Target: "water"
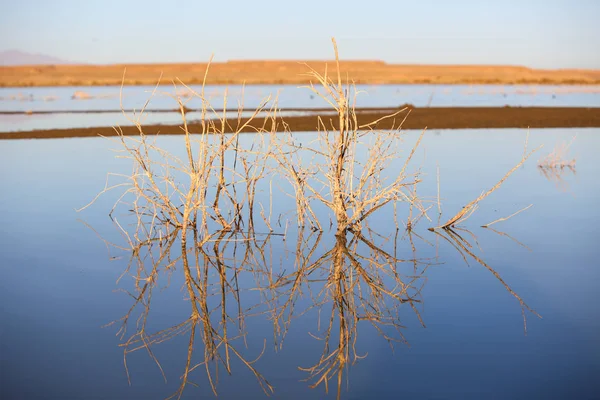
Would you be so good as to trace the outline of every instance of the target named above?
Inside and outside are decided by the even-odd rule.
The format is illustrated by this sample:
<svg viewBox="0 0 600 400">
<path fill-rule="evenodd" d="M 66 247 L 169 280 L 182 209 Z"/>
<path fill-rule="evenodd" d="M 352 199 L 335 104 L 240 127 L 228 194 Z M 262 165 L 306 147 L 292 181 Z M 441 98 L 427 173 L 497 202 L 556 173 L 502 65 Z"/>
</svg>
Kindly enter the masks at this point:
<svg viewBox="0 0 600 400">
<path fill-rule="evenodd" d="M 415 305 L 426 328 L 407 302 L 397 307 L 406 344 L 396 343 L 394 353 L 380 334 L 365 320 L 358 326 L 356 348 L 359 355 L 369 354 L 348 368 L 343 380 L 342 398 L 436 398 L 463 399 L 596 398 L 600 368 L 600 272 L 597 265 L 599 228 L 600 166 L 596 154 L 600 144 L 599 129 L 532 129 L 528 146 L 545 145 L 462 225 L 472 233 L 457 231 L 473 246 L 467 249 L 492 269 L 543 318 L 526 311 L 527 336 L 519 303 L 490 271 L 467 254 L 468 266 L 452 243 L 425 229 L 436 224 L 436 166 L 440 168 L 443 220 L 498 181 L 521 157 L 526 133 L 522 130 L 463 130 L 428 132 L 414 158 L 411 171 L 420 166 L 425 176 L 419 194 L 432 199 L 431 222 L 423 219 L 415 226 L 414 246 L 419 263 L 399 263 L 401 276 L 418 276 L 414 286 L 422 289 Z M 114 143 L 101 138 L 36 141 L 4 141 L 0 146 L 1 209 L 5 210 L 0 238 L 0 395 L 4 398 L 165 398 L 177 390 L 186 360 L 189 336 L 181 335 L 152 347 L 167 376 L 166 384 L 156 364 L 144 350 L 128 355 L 129 386 L 116 326 L 101 327 L 123 316 L 133 304 L 132 298 L 114 289 L 132 289 L 133 279 L 128 274 L 116 285 L 128 262 L 127 252 L 112 249 L 110 255 L 100 237 L 121 245 L 125 240 L 107 215 L 118 194 L 109 194 L 81 213 L 73 210 L 87 203 L 104 186 L 106 172 L 129 172 L 128 160 L 114 158 Z M 327 397 L 323 387 L 308 389 L 307 373 L 297 369 L 318 363 L 324 344 L 308 334 L 319 334 L 316 310 L 299 313 L 314 304 L 307 292 L 299 301 L 281 350 L 273 351 L 273 320 L 258 311 L 270 309 L 256 290 L 256 278 L 247 273 L 239 275 L 243 308 L 257 306 L 246 319 L 247 349 L 239 338 L 235 346 L 248 360 L 257 357 L 265 346 L 264 355 L 253 365 L 275 388 L 274 398 L 336 398 L 336 383 L 332 380 Z M 169 286 L 163 274 L 153 294 L 149 332 L 168 328 L 190 317 L 190 306 L 180 267 L 173 272 Z M 286 232 L 288 236 L 258 237 L 256 246 L 264 243 L 265 262 L 250 262 L 290 273 L 294 270 L 297 228 L 273 223 L 276 232 Z M 233 361 L 231 377 L 221 366 L 217 388 L 220 398 L 266 398 L 254 376 L 242 363 Z M 370 217 L 369 226 L 388 240 L 372 235 L 371 241 L 398 258 L 413 259 L 409 237 L 402 231 L 395 242 L 393 216 L 387 209 Z M 569 154 L 577 158 L 576 173 L 564 172 L 562 184 L 546 179 L 535 164 L 556 145 L 576 136 Z M 301 251 L 312 263 L 337 245 L 326 223 L 320 239 L 315 233 L 305 243 L 316 252 Z M 203 366 L 192 372 L 191 378 L 200 387 L 187 386 L 184 398 L 213 398 Z M 286 184 L 276 178 L 273 187 L 273 216 L 293 209 L 293 201 L 280 192 Z M 231 242 L 218 247 L 231 267 L 236 245 L 236 258 L 241 260 L 245 244 Z M 332 303 L 318 294 L 319 282 L 313 282 L 314 297 L 322 299 L 321 332 L 327 325 Z M 531 209 L 491 227 L 510 236 L 504 236 L 479 226 L 531 205 Z M 375 257 L 363 241 L 348 252 L 365 256 L 362 266 Z M 161 146 L 180 152 L 181 137 L 158 138 Z M 267 186 L 256 195 L 269 211 Z M 201 361 L 204 347 L 197 338 L 195 363 Z M 405 146 L 410 147 L 419 133 L 410 131 Z M 248 145 L 255 137 L 243 134 L 242 145 Z M 301 139 L 310 142 L 314 134 L 304 133 Z M 130 322 L 128 333 L 135 334 L 135 321 Z M 220 298 L 214 295 L 209 302 L 216 307 Z M 396 161 L 390 168 L 396 172 L 402 163 Z M 227 311 L 236 316 L 235 302 Z M 116 215 L 125 224 L 125 212 Z M 320 219 L 329 220 L 319 208 Z"/>
<path fill-rule="evenodd" d="M 420 107 L 425 106 L 575 106 L 581 107 L 600 105 L 600 87 L 585 85 L 474 85 L 356 85 L 361 94 L 357 98 L 357 107 L 394 107 L 407 103 Z M 120 86 L 108 86 L 106 87 L 49 87 L 27 88 L 0 88 L 0 110 L 4 111 L 51 110 L 55 111 L 74 110 L 112 110 L 120 108 Z M 205 88 L 205 95 L 212 101 L 215 108 L 221 108 L 223 95 L 226 89 L 229 97 L 229 107 L 236 107 L 238 100 L 243 98 L 245 107 L 255 108 L 268 96 L 277 97 L 279 106 L 283 108 L 304 108 L 327 107 L 327 103 L 306 88 L 301 88 L 297 85 L 253 85 L 243 88 L 239 84 L 227 87 L 210 85 Z M 122 100 L 125 109 L 141 109 L 153 90 L 153 86 L 124 86 Z M 178 93 L 183 96 L 192 93 L 184 88 L 174 92 L 172 87 L 165 86 L 159 88 L 149 105 L 148 109 L 174 109 L 172 95 Z M 72 95 L 78 91 L 86 92 L 93 98 L 85 100 L 72 99 Z M 192 97 L 187 106 L 194 108 L 200 107 L 200 101 Z M 193 90 L 200 92 L 202 86 L 192 85 Z"/>
<path fill-rule="evenodd" d="M 515 85 L 358 85 L 357 89 L 362 93 L 357 97 L 357 107 L 396 107 L 408 103 L 418 107 L 501 106 L 600 107 L 600 87 L 572 85 L 557 86 Z M 0 111 L 86 111 L 117 110 L 121 109 L 120 87 L 74 87 L 0 88 Z M 238 102 L 242 100 L 246 109 L 253 109 L 270 96 L 277 99 L 280 108 L 317 108 L 328 107 L 327 103 L 304 88 L 299 88 L 295 85 L 266 85 L 248 86 L 243 91 L 241 86 L 235 85 L 228 88 L 228 108 L 237 108 Z M 60 114 L 55 116 L 39 115 L 0 115 L 0 132 L 35 129 L 41 126 L 47 128 L 111 126 L 118 123 L 129 124 L 122 116 L 99 114 L 78 115 Z M 154 88 L 149 86 L 123 88 L 122 107 L 128 110 L 141 110 Z M 174 110 L 178 106 L 171 97 L 175 92 L 172 88 L 161 87 L 149 103 L 147 109 Z M 223 108 L 222 98 L 225 90 L 223 86 L 207 86 L 205 92 L 215 108 Z M 160 114 L 146 117 L 154 123 L 177 123 L 175 114 Z M 87 92 L 92 98 L 83 101 L 70 98 L 77 91 Z M 187 108 L 198 108 L 202 105 L 197 98 L 185 98 Z M 178 93 L 184 96 L 191 93 L 185 88 Z M 192 86 L 193 90 L 200 91 L 202 87 Z"/>
<path fill-rule="evenodd" d="M 17 114 L 0 115 L 0 132 L 28 131 L 35 130 L 103 127 L 120 126 L 133 126 L 135 121 L 139 120 L 142 125 L 159 124 L 181 124 L 182 118 L 180 113 L 174 112 L 147 113 L 134 115 L 133 113 L 109 112 L 97 113 L 60 113 L 29 115 Z M 188 112 L 185 117 L 189 124 L 202 119 L 201 112 Z M 312 114 L 305 111 L 283 111 L 277 114 L 283 117 Z M 241 114 L 242 118 L 248 118 L 254 115 L 254 111 L 243 111 Z M 238 118 L 238 111 L 226 112 L 227 118 Z M 208 119 L 222 118 L 222 111 L 217 115 L 213 114 L 208 115 Z M 260 117 L 266 116 L 267 112 L 260 112 L 255 116 Z"/>
</svg>

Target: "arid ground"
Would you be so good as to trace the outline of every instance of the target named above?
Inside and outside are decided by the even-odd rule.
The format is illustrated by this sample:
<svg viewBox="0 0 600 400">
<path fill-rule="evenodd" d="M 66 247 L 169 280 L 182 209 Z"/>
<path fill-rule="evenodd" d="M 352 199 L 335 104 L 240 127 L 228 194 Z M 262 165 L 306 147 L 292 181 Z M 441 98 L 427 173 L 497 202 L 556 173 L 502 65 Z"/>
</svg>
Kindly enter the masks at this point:
<svg viewBox="0 0 600 400">
<path fill-rule="evenodd" d="M 554 107 L 450 107 L 409 108 L 392 118 L 384 119 L 371 127 L 385 129 L 397 128 L 405 118 L 410 113 L 402 125 L 402 129 L 457 129 L 480 128 L 537 128 L 600 127 L 600 108 Z M 107 136 L 117 136 L 117 131 L 111 127 L 55 129 L 2 133 L 0 139 L 27 139 Z M 284 120 L 290 130 L 295 132 L 314 131 L 318 124 L 319 111 L 313 115 L 299 116 L 290 116 L 277 120 L 278 130 L 282 130 Z M 391 114 L 395 110 L 389 109 L 356 109 L 358 123 L 362 125 L 370 123 Z M 159 134 L 164 135 L 183 134 L 182 125 L 144 125 L 144 134 L 151 135 Z M 256 128 L 263 128 L 270 131 L 272 119 L 256 118 L 243 132 L 256 132 Z M 336 119 L 330 114 L 320 114 L 321 117 L 327 126 L 337 127 Z M 230 132 L 246 120 L 228 119 L 226 130 Z M 120 128 L 125 135 L 136 135 L 140 133 L 135 126 L 124 126 Z M 201 124 L 188 120 L 188 128 L 191 133 L 201 133 Z"/>
<path fill-rule="evenodd" d="M 349 76 L 358 84 L 538 84 L 600 84 L 600 70 L 579 70 L 575 69 L 545 70 L 516 66 L 494 66 L 430 65 L 411 65 L 389 64 L 379 61 L 343 61 L 340 66 L 344 76 Z M 183 64 L 53 65 L 35 66 L 0 67 L 0 87 L 63 86 L 91 86 L 114 85 L 155 85 L 162 73 L 161 83 L 170 85 L 173 80 L 178 79 L 187 84 L 199 84 L 203 81 L 207 63 L 189 63 Z M 207 80 L 207 84 L 299 84 L 308 83 L 307 68 L 303 61 L 230 61 L 211 64 Z M 324 71 L 326 62 L 333 69 L 334 61 L 309 61 L 305 63 L 320 72 Z M 123 74 L 127 71 L 123 82 Z"/>
</svg>

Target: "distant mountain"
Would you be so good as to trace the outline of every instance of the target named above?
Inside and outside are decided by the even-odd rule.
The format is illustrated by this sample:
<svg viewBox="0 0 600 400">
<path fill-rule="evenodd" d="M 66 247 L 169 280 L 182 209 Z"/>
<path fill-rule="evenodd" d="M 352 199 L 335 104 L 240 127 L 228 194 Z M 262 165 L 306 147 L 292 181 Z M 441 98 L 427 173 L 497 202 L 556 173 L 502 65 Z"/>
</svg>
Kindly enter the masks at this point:
<svg viewBox="0 0 600 400">
<path fill-rule="evenodd" d="M 0 66 L 36 65 L 66 64 L 74 64 L 74 63 L 50 56 L 41 54 L 34 54 L 25 52 L 18 50 L 9 50 L 5 51 L 0 51 Z"/>
</svg>

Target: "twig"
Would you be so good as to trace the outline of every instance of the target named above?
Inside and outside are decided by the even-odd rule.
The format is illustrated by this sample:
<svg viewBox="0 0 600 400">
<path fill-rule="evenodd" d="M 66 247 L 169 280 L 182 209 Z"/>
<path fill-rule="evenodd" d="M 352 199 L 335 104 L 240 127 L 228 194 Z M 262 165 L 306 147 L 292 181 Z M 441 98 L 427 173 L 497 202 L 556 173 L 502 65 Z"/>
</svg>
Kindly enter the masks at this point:
<svg viewBox="0 0 600 400">
<path fill-rule="evenodd" d="M 494 221 L 484 225 L 481 226 L 485 228 L 486 228 L 495 223 L 507 220 L 512 217 L 530 208 L 533 204 L 530 204 L 530 205 L 508 216 L 509 217 L 500 218 Z"/>
</svg>

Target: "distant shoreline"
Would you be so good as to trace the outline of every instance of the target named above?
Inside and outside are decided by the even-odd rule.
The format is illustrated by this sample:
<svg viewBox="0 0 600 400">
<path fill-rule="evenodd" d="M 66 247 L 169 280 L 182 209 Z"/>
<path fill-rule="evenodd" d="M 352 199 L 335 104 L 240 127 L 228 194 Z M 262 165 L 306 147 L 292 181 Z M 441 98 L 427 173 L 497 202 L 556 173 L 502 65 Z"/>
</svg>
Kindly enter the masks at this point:
<svg viewBox="0 0 600 400">
<path fill-rule="evenodd" d="M 550 85 L 600 85 L 600 70 L 568 69 L 551 70 L 535 69 L 517 66 L 453 65 L 412 65 L 390 64 L 378 61 L 343 61 L 339 63 L 344 81 L 348 77 L 357 84 L 426 84 L 469 85 L 492 84 L 506 85 L 521 84 Z M 207 66 L 206 62 L 180 64 L 74 65 L 0 66 L 0 87 L 114 86 L 124 84 L 128 86 L 155 85 L 162 73 L 161 85 L 171 85 L 178 79 L 189 85 L 202 84 Z M 206 83 L 212 85 L 236 85 L 240 84 L 255 85 L 306 84 L 311 81 L 306 75 L 309 69 L 302 61 L 231 61 L 211 64 Z M 335 72 L 335 61 L 309 61 L 305 64 L 320 72 L 324 72 L 327 63 L 330 76 Z"/>
<path fill-rule="evenodd" d="M 432 107 L 430 108 L 412 108 L 402 127 L 404 129 L 422 129 L 426 127 L 430 130 L 445 129 L 539 128 L 557 128 L 600 127 L 600 108 L 560 107 Z M 96 128 L 72 128 L 0 133 L 0 140 L 21 139 L 43 139 L 76 138 L 104 136 L 117 136 L 117 131 L 112 127 L 98 127 Z M 335 127 L 337 120 L 330 114 L 318 114 L 277 118 L 277 131 L 281 131 L 284 121 L 290 130 L 294 132 L 312 131 L 316 129 L 319 117 L 329 126 Z M 163 125 L 155 124 L 143 126 L 144 133 L 148 135 L 174 135 L 183 133 L 181 125 Z M 357 121 L 359 125 L 368 124 L 390 114 L 390 109 L 357 111 Z M 403 111 L 395 117 L 381 120 L 374 128 L 381 129 L 396 129 L 409 111 Z M 263 127 L 269 132 L 271 128 L 272 120 L 260 117 L 254 119 L 250 125 L 257 127 Z M 243 124 L 246 119 L 231 118 L 226 121 L 227 131 L 231 132 L 239 123 Z M 202 128 L 199 122 L 190 119 L 188 126 L 190 133 L 200 133 Z M 124 135 L 138 135 L 140 131 L 134 126 L 121 126 Z M 256 132 L 250 126 L 242 132 Z"/>
</svg>

